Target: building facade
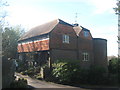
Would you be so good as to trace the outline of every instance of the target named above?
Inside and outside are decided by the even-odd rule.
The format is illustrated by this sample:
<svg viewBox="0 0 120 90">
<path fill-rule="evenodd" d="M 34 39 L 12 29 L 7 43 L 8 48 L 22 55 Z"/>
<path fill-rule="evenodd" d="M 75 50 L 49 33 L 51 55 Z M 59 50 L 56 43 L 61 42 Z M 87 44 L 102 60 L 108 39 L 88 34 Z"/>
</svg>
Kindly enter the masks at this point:
<svg viewBox="0 0 120 90">
<path fill-rule="evenodd" d="M 50 67 L 51 65 L 51 64 L 57 60 L 61 60 L 59 59 L 66 60 L 79 60 L 80 66 L 84 68 L 88 68 L 92 65 L 102 66 L 106 68 L 107 68 L 107 40 L 105 39 L 97 38 L 93 38 L 89 30 L 83 27 L 78 25 L 79 24 L 72 25 L 59 19 L 52 21 L 36 27 L 27 32 L 19 39 L 18 43 L 18 47 L 19 59 L 33 63 L 35 63 L 38 65 L 42 65 L 46 63 L 48 63 Z"/>
</svg>

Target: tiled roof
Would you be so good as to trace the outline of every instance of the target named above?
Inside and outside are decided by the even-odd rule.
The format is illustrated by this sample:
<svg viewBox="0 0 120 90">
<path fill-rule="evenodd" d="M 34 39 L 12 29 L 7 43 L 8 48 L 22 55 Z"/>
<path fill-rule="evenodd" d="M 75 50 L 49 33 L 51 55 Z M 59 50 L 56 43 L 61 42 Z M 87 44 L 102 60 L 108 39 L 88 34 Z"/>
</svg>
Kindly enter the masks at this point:
<svg viewBox="0 0 120 90">
<path fill-rule="evenodd" d="M 27 32 L 22 36 L 21 37 L 19 40 L 19 41 L 22 40 L 26 39 L 40 35 L 49 33 L 51 30 L 52 32 L 52 30 L 58 23 L 58 19 L 57 19 L 55 20 L 54 20 L 50 22 L 43 24 L 33 28 Z"/>
<path fill-rule="evenodd" d="M 36 27 L 33 28 L 27 32 L 22 36 L 21 37 L 18 41 L 24 40 L 30 38 L 41 35 L 46 34 L 53 30 L 53 29 L 58 23 L 61 24 L 72 26 L 74 26 L 70 24 L 59 19 L 55 19 L 57 20 L 54 20 L 50 22 L 46 23 L 42 25 L 40 25 Z"/>
</svg>

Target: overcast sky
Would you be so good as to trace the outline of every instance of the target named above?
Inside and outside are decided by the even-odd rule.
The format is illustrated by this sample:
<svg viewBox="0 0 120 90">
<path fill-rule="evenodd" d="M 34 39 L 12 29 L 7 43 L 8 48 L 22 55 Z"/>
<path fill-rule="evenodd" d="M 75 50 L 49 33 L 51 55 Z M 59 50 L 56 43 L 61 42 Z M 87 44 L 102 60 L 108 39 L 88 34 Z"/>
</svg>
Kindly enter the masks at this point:
<svg viewBox="0 0 120 90">
<path fill-rule="evenodd" d="M 9 5 L 6 9 L 8 13 L 8 17 L 6 19 L 9 23 L 11 25 L 22 25 L 27 31 L 31 28 L 33 27 L 47 22 L 58 18 L 71 24 L 75 23 L 75 13 L 78 13 L 77 17 L 77 23 L 82 26 L 90 30 L 94 38 L 103 38 L 107 39 L 108 52 L 108 56 L 115 55 L 116 57 L 118 52 L 117 47 L 117 15 L 115 15 L 115 13 L 113 9 L 116 5 L 116 0 L 5 0 L 7 1 Z"/>
</svg>

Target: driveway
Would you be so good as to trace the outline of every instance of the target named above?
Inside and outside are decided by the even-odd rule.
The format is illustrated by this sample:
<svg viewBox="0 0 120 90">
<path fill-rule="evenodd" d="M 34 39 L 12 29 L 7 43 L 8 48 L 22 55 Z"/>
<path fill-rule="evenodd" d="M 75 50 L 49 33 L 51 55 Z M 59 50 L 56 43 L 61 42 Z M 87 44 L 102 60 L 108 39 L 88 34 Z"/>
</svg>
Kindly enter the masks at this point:
<svg viewBox="0 0 120 90">
<path fill-rule="evenodd" d="M 21 78 L 26 78 L 28 82 L 28 85 L 34 88 L 73 88 L 74 89 L 79 87 L 74 87 L 66 85 L 57 84 L 49 82 L 39 80 L 35 79 L 32 78 L 27 75 L 22 75 L 18 73 L 15 73 L 16 79 Z M 79 88 L 81 90 L 87 90 L 89 89 L 85 89 Z"/>
<path fill-rule="evenodd" d="M 50 82 L 43 81 L 35 79 L 32 78 L 27 75 L 22 75 L 19 73 L 15 73 L 16 79 L 21 78 L 26 78 L 28 82 L 28 85 L 33 88 L 63 88 L 64 90 L 64 88 L 68 89 L 66 88 L 70 89 L 74 90 L 72 89 L 79 90 L 120 90 L 120 88 L 118 87 L 98 87 L 100 86 L 96 87 L 87 87 L 89 86 L 85 87 L 81 88 L 83 87 L 76 87 L 65 85 L 58 84 Z"/>
</svg>

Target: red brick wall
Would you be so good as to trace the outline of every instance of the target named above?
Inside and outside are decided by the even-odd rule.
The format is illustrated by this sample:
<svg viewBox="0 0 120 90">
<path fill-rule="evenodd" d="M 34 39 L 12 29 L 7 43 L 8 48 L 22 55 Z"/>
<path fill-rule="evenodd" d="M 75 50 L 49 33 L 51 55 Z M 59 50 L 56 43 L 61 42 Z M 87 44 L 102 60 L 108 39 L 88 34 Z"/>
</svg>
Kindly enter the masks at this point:
<svg viewBox="0 0 120 90">
<path fill-rule="evenodd" d="M 50 55 L 52 62 L 51 60 L 52 63 L 57 60 L 75 60 L 73 61 L 78 60 L 77 57 L 77 52 L 74 50 L 67 50 L 55 49 L 51 49 L 50 51 Z"/>
<path fill-rule="evenodd" d="M 93 42 L 92 37 L 89 31 L 89 36 L 87 37 L 84 36 L 83 31 L 83 29 L 80 34 L 78 35 L 80 35 L 78 39 L 78 50 L 80 63 L 81 67 L 85 68 L 89 68 L 92 64 L 93 66 L 94 61 L 93 48 Z M 89 54 L 89 60 L 87 61 L 83 61 L 82 58 L 82 53 L 84 52 L 88 52 Z"/>
<path fill-rule="evenodd" d="M 92 40 L 84 39 L 79 37 L 78 40 L 78 49 L 81 50 L 85 50 L 92 51 L 93 49 L 93 41 Z"/>
<path fill-rule="evenodd" d="M 65 25 L 61 24 L 58 24 L 52 31 L 50 34 L 50 48 L 53 49 L 66 49 L 75 50 L 76 49 L 77 41 L 77 37 L 74 31 L 72 26 Z M 70 42 L 68 45 L 67 43 L 63 43 L 63 36 L 61 36 L 65 34 L 70 36 L 69 37 Z"/>
<path fill-rule="evenodd" d="M 92 40 L 92 36 L 89 30 L 88 33 L 89 36 L 87 37 L 84 36 L 84 30 L 83 30 L 79 33 L 79 37 L 83 39 L 87 39 Z"/>
</svg>

